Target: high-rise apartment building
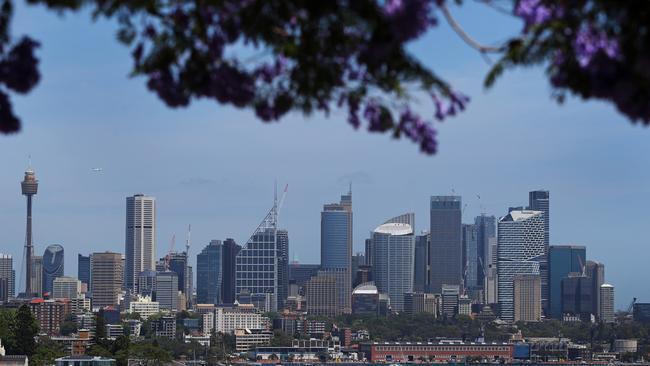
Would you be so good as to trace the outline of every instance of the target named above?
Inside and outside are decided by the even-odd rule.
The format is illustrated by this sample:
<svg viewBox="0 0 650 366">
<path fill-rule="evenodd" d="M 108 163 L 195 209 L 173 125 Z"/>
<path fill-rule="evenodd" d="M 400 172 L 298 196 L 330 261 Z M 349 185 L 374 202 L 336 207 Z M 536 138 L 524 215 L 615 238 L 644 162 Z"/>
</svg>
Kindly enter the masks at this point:
<svg viewBox="0 0 650 366">
<path fill-rule="evenodd" d="M 155 198 L 141 194 L 137 194 L 126 198 L 126 219 L 125 250 L 125 288 L 132 290 L 137 293 L 137 277 L 143 270 L 155 270 L 156 205 Z"/>
<path fill-rule="evenodd" d="M 65 320 L 66 316 L 70 315 L 70 306 L 68 301 L 58 300 L 45 300 L 41 298 L 36 298 L 30 301 L 28 305 L 38 324 L 39 324 L 40 332 L 50 335 L 58 335 L 60 331 L 61 326 Z"/>
<path fill-rule="evenodd" d="M 513 283 L 514 303 L 514 322 L 537 322 L 541 321 L 541 317 L 542 313 L 541 308 L 541 279 L 539 275 L 523 274 L 514 275 Z"/>
<path fill-rule="evenodd" d="M 37 297 L 41 297 L 43 293 L 43 256 L 38 256 L 32 255 L 32 264 L 31 268 L 32 272 L 32 277 L 31 284 L 32 294 Z"/>
<path fill-rule="evenodd" d="M 584 246 L 570 245 L 554 245 L 549 247 L 548 257 L 549 271 L 549 290 L 547 316 L 557 319 L 562 319 L 562 291 L 561 284 L 563 279 L 567 277 L 570 273 L 583 273 L 586 260 L 586 249 Z"/>
<path fill-rule="evenodd" d="M 305 291 L 307 310 L 307 314 L 314 316 L 323 316 L 332 317 L 340 315 L 342 310 L 339 305 L 339 292 L 337 288 L 337 280 L 334 273 L 324 272 L 320 272 L 317 276 L 313 277 L 305 283 Z"/>
<path fill-rule="evenodd" d="M 430 269 L 429 292 L 436 293 L 442 293 L 442 285 L 453 285 L 460 286 L 462 281 L 462 252 L 461 211 L 462 205 L 460 196 L 432 196 L 430 202 Z"/>
<path fill-rule="evenodd" d="M 223 280 L 223 253 L 224 246 L 220 240 L 212 240 L 197 256 L 197 304 L 221 304 L 221 300 Z"/>
<path fill-rule="evenodd" d="M 259 306 L 261 311 L 265 312 L 278 310 L 278 282 L 279 278 L 278 267 L 277 226 L 277 200 L 262 222 L 255 230 L 253 234 L 236 256 L 236 297 L 240 300 L 244 297 Z"/>
<path fill-rule="evenodd" d="M 404 294 L 413 292 L 414 254 L 415 247 L 414 224 L 414 214 L 406 214 L 394 218 L 377 227 L 372 233 L 373 262 L 373 279 L 379 291 L 389 296 L 392 308 L 398 311 L 404 311 Z"/>
<path fill-rule="evenodd" d="M 490 255 L 491 251 L 490 245 L 496 238 L 496 220 L 495 216 L 488 216 L 483 214 L 475 218 L 475 223 L 477 235 L 477 259 L 478 263 L 477 278 L 477 282 L 480 287 L 484 287 L 485 281 L 485 275 L 486 277 L 489 265 L 496 265 L 496 262 L 493 261 Z"/>
<path fill-rule="evenodd" d="M 166 310 L 174 312 L 179 310 L 178 283 L 179 281 L 177 273 L 172 271 L 165 271 L 163 272 L 157 272 L 156 279 L 156 301 L 159 303 L 160 309 Z"/>
<path fill-rule="evenodd" d="M 348 279 L 345 291 L 345 297 L 340 300 L 343 306 L 343 312 L 347 313 L 351 312 L 352 270 L 353 224 L 352 197 L 351 191 L 346 195 L 342 195 L 339 203 L 325 204 L 321 213 L 321 268 L 326 269 L 341 269 L 346 271 Z"/>
<path fill-rule="evenodd" d="M 236 259 L 237 255 L 241 249 L 241 246 L 236 243 L 234 239 L 228 237 L 223 243 L 223 250 L 222 291 L 221 298 L 223 303 L 228 304 L 232 304 L 235 302 L 236 286 Z"/>
<path fill-rule="evenodd" d="M 601 322 L 607 323 L 611 323 L 615 322 L 614 301 L 615 300 L 614 293 L 614 286 L 607 284 L 602 284 L 600 287 L 600 309 L 599 307 L 598 317 Z"/>
<path fill-rule="evenodd" d="M 498 297 L 502 319 L 508 321 L 514 321 L 514 293 L 513 280 L 516 275 L 525 274 L 540 275 L 540 258 L 545 258 L 544 213 L 540 211 L 522 210 L 513 210 L 499 220 L 498 227 L 497 265 Z"/>
<path fill-rule="evenodd" d="M 45 251 L 43 257 L 43 279 L 42 283 L 43 289 L 43 293 L 51 293 L 53 290 L 53 283 L 55 278 L 62 277 L 64 274 L 64 248 L 60 245 L 54 244 L 48 246 Z"/>
<path fill-rule="evenodd" d="M 7 254 L 0 254 L 0 279 L 6 280 L 6 293 L 4 294 L 6 298 L 0 298 L 0 301 L 6 301 L 7 299 L 15 297 L 15 272 L 13 268 L 13 259 L 11 255 Z"/>
<path fill-rule="evenodd" d="M 279 229 L 276 234 L 276 238 L 278 251 L 277 257 L 278 273 L 278 309 L 284 309 L 284 304 L 288 296 L 289 286 L 289 242 L 288 231 L 283 229 Z"/>
<path fill-rule="evenodd" d="M 542 308 L 545 313 L 548 309 L 549 284 L 548 261 L 547 257 L 549 248 L 550 238 L 550 193 L 546 190 L 537 190 L 529 192 L 529 199 L 528 210 L 540 211 L 544 213 L 544 233 L 545 255 L 538 260 L 540 264 L 540 270 L 542 294 Z"/>
<path fill-rule="evenodd" d="M 66 276 L 58 277 L 53 281 L 53 290 L 51 296 L 55 299 L 76 299 L 80 296 L 81 292 L 81 282 L 77 278 Z"/>
<path fill-rule="evenodd" d="M 82 255 L 83 254 L 78 254 L 78 271 L 77 275 L 78 279 L 90 289 L 90 272 L 91 274 L 90 265 L 90 255 L 86 256 Z"/>
<path fill-rule="evenodd" d="M 91 256 L 91 288 L 93 296 L 92 304 L 94 308 L 100 308 L 110 306 L 117 306 L 123 282 L 124 273 L 121 253 L 105 252 L 93 253 Z"/>
</svg>

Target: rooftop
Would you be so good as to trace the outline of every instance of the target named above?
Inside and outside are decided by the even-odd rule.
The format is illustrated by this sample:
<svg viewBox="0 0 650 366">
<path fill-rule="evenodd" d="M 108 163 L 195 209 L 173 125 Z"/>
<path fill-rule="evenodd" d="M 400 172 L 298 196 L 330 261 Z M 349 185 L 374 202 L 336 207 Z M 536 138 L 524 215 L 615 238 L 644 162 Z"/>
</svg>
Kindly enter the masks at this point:
<svg viewBox="0 0 650 366">
<path fill-rule="evenodd" d="M 413 229 L 411 225 L 403 223 L 386 223 L 377 227 L 374 231 L 374 233 L 386 234 L 393 235 L 409 235 L 413 234 Z"/>
</svg>

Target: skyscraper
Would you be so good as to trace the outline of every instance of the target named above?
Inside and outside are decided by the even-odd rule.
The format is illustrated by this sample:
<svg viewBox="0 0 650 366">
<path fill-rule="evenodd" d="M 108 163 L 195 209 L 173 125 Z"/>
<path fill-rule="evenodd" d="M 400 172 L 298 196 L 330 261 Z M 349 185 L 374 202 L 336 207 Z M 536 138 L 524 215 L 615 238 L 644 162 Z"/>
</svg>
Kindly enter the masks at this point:
<svg viewBox="0 0 650 366">
<path fill-rule="evenodd" d="M 289 285 L 289 242 L 288 231 L 283 229 L 279 229 L 276 234 L 277 240 L 278 256 L 278 308 L 283 309 L 288 295 Z"/>
<path fill-rule="evenodd" d="M 500 219 L 498 225 L 497 267 L 498 279 L 498 300 L 501 312 L 501 319 L 508 321 L 514 321 L 514 294 L 513 281 L 515 276 L 521 274 L 527 274 L 540 275 L 540 258 L 545 255 L 543 211 L 514 210 Z"/>
<path fill-rule="evenodd" d="M 414 214 L 406 214 L 394 218 L 377 227 L 372 233 L 373 262 L 373 279 L 379 291 L 389 295 L 392 308 L 398 311 L 404 311 L 404 294 L 413 292 L 414 255 L 415 245 L 415 238 L 413 229 L 414 223 Z"/>
<path fill-rule="evenodd" d="M 239 252 L 236 257 L 236 295 L 238 299 L 243 296 L 255 303 L 262 306 L 260 310 L 264 312 L 277 311 L 278 284 L 279 276 L 278 270 L 277 223 L 277 199 L 273 206 L 264 219 L 256 229 L 248 241 Z"/>
<path fill-rule="evenodd" d="M 25 293 L 28 298 L 31 297 L 33 292 L 31 284 L 32 276 L 32 271 L 31 267 L 33 262 L 32 260 L 33 252 L 32 221 L 32 197 L 37 194 L 38 186 L 38 181 L 35 176 L 35 173 L 30 164 L 28 168 L 25 172 L 24 179 L 21 183 L 22 194 L 27 197 L 26 235 L 25 246 L 25 262 L 26 266 L 25 271 L 26 284 Z M 16 290 L 11 290 L 12 294 Z"/>
<path fill-rule="evenodd" d="M 413 291 L 418 293 L 425 292 L 428 287 L 429 271 L 429 237 L 428 232 L 424 232 L 416 236 L 415 240 L 414 269 L 414 276 Z"/>
<path fill-rule="evenodd" d="M 182 292 L 186 295 L 190 294 L 189 289 L 188 290 L 189 285 L 188 260 L 186 252 L 175 252 L 169 254 L 168 262 L 169 270 L 176 273 L 178 278 L 178 288 L 177 290 Z"/>
<path fill-rule="evenodd" d="M 37 297 L 41 297 L 43 293 L 43 256 L 36 256 L 35 254 L 32 258 L 32 279 L 31 284 L 32 294 Z"/>
<path fill-rule="evenodd" d="M 57 299 L 77 299 L 81 292 L 81 282 L 77 278 L 65 276 L 55 278 L 53 283 L 52 298 Z"/>
<path fill-rule="evenodd" d="M 15 272 L 13 269 L 13 259 L 11 255 L 7 254 L 0 254 L 0 279 L 5 279 L 7 288 L 6 292 L 7 298 L 13 298 L 15 295 Z"/>
<path fill-rule="evenodd" d="M 221 298 L 223 303 L 227 304 L 231 304 L 235 302 L 236 284 L 236 258 L 242 247 L 236 243 L 234 239 L 228 237 L 223 243 L 223 249 L 222 290 Z"/>
<path fill-rule="evenodd" d="M 541 280 L 539 275 L 525 274 L 519 274 L 514 276 L 513 282 L 514 304 L 514 321 L 517 322 L 521 321 L 526 322 L 537 322 L 541 320 Z"/>
<path fill-rule="evenodd" d="M 55 278 L 64 276 L 64 248 L 60 245 L 54 244 L 48 246 L 45 251 L 43 257 L 43 279 L 42 284 L 44 293 L 53 291 L 53 282 Z"/>
<path fill-rule="evenodd" d="M 592 312 L 597 315 L 600 314 L 601 303 L 601 287 L 605 282 L 605 267 L 603 263 L 596 262 L 592 261 L 587 261 L 585 271 L 586 276 L 591 280 L 593 289 L 592 292 L 594 294 L 593 303 L 593 308 Z"/>
<path fill-rule="evenodd" d="M 561 281 L 562 301 L 562 314 L 567 314 L 577 316 L 584 321 L 591 321 L 591 315 L 597 315 L 592 313 L 593 309 L 593 301 L 594 297 L 592 284 L 590 279 L 581 273 L 572 272 Z"/>
<path fill-rule="evenodd" d="M 93 253 L 91 256 L 91 286 L 93 297 L 92 302 L 93 308 L 100 308 L 110 306 L 117 306 L 123 282 L 124 274 L 122 260 L 122 256 L 120 253 L 106 252 L 101 253 Z"/>
<path fill-rule="evenodd" d="M 615 321 L 614 304 L 614 286 L 607 284 L 602 284 L 600 288 L 600 307 L 599 311 L 598 316 L 601 322 L 608 323 L 612 323 Z"/>
<path fill-rule="evenodd" d="M 125 287 L 135 292 L 139 273 L 148 269 L 155 270 L 155 244 L 156 228 L 155 219 L 156 213 L 155 202 L 155 198 L 139 194 L 126 198 L 126 224 L 125 247 Z"/>
<path fill-rule="evenodd" d="M 342 309 L 340 307 L 339 292 L 337 288 L 336 274 L 325 271 L 326 272 L 320 272 L 317 276 L 313 277 L 305 283 L 305 290 L 307 310 L 308 315 L 317 316 L 325 316 L 332 317 L 340 315 Z"/>
<path fill-rule="evenodd" d="M 540 265 L 541 286 L 542 294 L 542 307 L 543 311 L 548 311 L 549 284 L 548 261 L 547 259 L 550 240 L 550 193 L 546 190 L 537 190 L 529 192 L 529 203 L 528 208 L 529 210 L 542 211 L 544 214 L 544 231 L 545 255 L 539 259 Z"/>
<path fill-rule="evenodd" d="M 462 224 L 463 258 L 463 277 L 464 287 L 472 293 L 474 293 L 479 290 L 479 286 L 478 277 L 478 234 L 476 225 L 470 224 Z"/>
<path fill-rule="evenodd" d="M 485 276 L 487 275 L 488 269 L 491 264 L 495 264 L 490 257 L 491 250 L 490 247 L 491 239 L 496 239 L 496 218 L 493 216 L 488 216 L 483 214 L 475 218 L 475 224 L 477 232 L 477 259 L 478 263 L 477 282 L 481 288 L 483 287 L 485 282 Z"/>
<path fill-rule="evenodd" d="M 222 302 L 223 264 L 224 264 L 223 253 L 224 246 L 220 240 L 212 240 L 197 256 L 197 304 L 219 304 Z"/>
<path fill-rule="evenodd" d="M 339 203 L 325 204 L 321 213 L 321 269 L 342 269 L 347 271 L 348 283 L 345 290 L 345 298 L 340 300 L 344 306 L 343 312 L 350 313 L 351 309 L 352 266 L 351 264 L 353 240 L 353 223 L 352 200 L 352 194 L 350 190 L 347 195 L 342 195 Z"/>
<path fill-rule="evenodd" d="M 555 245 L 549 247 L 548 257 L 549 261 L 549 291 L 547 316 L 562 320 L 562 280 L 568 276 L 571 272 L 579 273 L 583 273 L 585 262 L 586 264 L 586 248 L 583 246 L 569 245 Z"/>
<path fill-rule="evenodd" d="M 159 302 L 160 309 L 168 310 L 173 312 L 179 310 L 178 293 L 178 284 L 179 282 L 177 273 L 170 271 L 166 271 L 162 272 L 157 272 L 156 277 L 156 301 Z"/>
<path fill-rule="evenodd" d="M 430 266 L 430 285 L 429 292 L 436 293 L 441 293 L 443 284 L 450 285 L 461 285 L 462 279 L 462 249 L 461 226 L 461 196 L 432 196 L 430 202 L 430 248 L 429 252 L 431 261 Z"/>
<path fill-rule="evenodd" d="M 85 256 L 81 254 L 78 254 L 78 279 L 83 283 L 85 283 L 90 290 L 90 256 Z"/>
</svg>

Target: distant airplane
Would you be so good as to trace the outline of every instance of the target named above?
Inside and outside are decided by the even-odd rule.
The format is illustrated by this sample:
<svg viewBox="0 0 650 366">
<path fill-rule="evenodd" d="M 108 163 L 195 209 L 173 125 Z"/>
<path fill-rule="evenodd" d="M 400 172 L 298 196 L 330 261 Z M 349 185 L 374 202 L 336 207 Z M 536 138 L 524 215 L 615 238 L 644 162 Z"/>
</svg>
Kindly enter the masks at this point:
<svg viewBox="0 0 650 366">
<path fill-rule="evenodd" d="M 91 171 L 96 172 L 102 172 L 103 170 L 103 168 L 91 168 Z"/>
</svg>

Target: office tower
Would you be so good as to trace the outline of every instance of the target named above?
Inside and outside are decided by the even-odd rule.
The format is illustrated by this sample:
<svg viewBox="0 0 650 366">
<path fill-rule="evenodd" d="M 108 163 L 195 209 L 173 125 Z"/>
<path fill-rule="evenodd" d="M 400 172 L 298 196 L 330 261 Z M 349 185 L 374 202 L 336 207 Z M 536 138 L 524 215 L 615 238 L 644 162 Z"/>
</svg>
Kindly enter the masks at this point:
<svg viewBox="0 0 650 366">
<path fill-rule="evenodd" d="M 527 274 L 540 275 L 540 258 L 545 257 L 544 226 L 544 215 L 542 211 L 513 210 L 498 221 L 497 271 L 498 300 L 500 307 L 500 316 L 503 321 L 514 321 L 514 307 L 513 278 L 519 274 Z"/>
<path fill-rule="evenodd" d="M 547 316 L 558 319 L 562 319 L 562 290 L 561 286 L 562 280 L 568 276 L 571 272 L 579 273 L 583 273 L 583 268 L 586 262 L 586 249 L 584 246 L 568 245 L 554 245 L 549 247 L 548 257 L 549 273 L 549 290 Z"/>
<path fill-rule="evenodd" d="M 363 265 L 358 268 L 356 275 L 355 273 L 355 278 L 354 287 L 358 286 L 364 283 L 372 281 L 371 270 L 371 266 L 367 265 Z"/>
<path fill-rule="evenodd" d="M 423 232 L 422 234 L 416 236 L 415 240 L 414 259 L 414 273 L 413 292 L 424 292 L 428 289 L 429 269 L 428 265 L 429 261 L 429 237 L 427 232 Z"/>
<path fill-rule="evenodd" d="M 545 252 L 545 256 L 539 259 L 542 293 L 542 308 L 545 313 L 548 309 L 549 284 L 548 263 L 547 259 L 550 240 L 550 196 L 549 191 L 543 190 L 529 191 L 529 201 L 528 210 L 541 211 L 544 213 L 544 232 Z"/>
<path fill-rule="evenodd" d="M 585 275 L 591 279 L 593 291 L 591 292 L 595 295 L 593 300 L 593 314 L 600 314 L 600 304 L 601 300 L 600 295 L 601 291 L 600 290 L 601 286 L 605 283 L 605 269 L 604 264 L 598 262 L 590 261 L 586 261 Z"/>
<path fill-rule="evenodd" d="M 351 307 L 352 265 L 351 263 L 353 242 L 353 221 L 352 200 L 351 191 L 346 195 L 342 195 L 339 203 L 325 204 L 321 213 L 321 267 L 324 269 L 343 269 L 347 271 L 348 283 L 345 289 L 345 299 L 340 299 L 343 304 L 343 313 L 351 313 Z"/>
<path fill-rule="evenodd" d="M 32 221 L 32 197 L 37 194 L 38 186 L 38 181 L 36 178 L 35 173 L 30 164 L 24 175 L 24 179 L 21 183 L 21 189 L 22 193 L 27 199 L 26 233 L 25 248 L 25 262 L 26 266 L 25 271 L 26 284 L 25 293 L 26 297 L 31 297 L 33 292 L 32 287 L 32 271 L 31 267 L 33 262 L 32 260 L 33 252 Z M 10 288 L 13 297 L 14 292 Z"/>
<path fill-rule="evenodd" d="M 186 294 L 190 293 L 189 286 L 188 260 L 186 252 L 175 252 L 169 254 L 168 259 L 168 264 L 169 270 L 176 273 L 178 278 L 178 290 Z"/>
<path fill-rule="evenodd" d="M 155 295 L 156 285 L 156 271 L 150 270 L 145 270 L 139 274 L 137 283 L 138 293 L 141 296 L 147 296 L 152 297 Z"/>
<path fill-rule="evenodd" d="M 614 301 L 614 286 L 607 284 L 602 284 L 599 289 L 600 295 L 600 306 L 599 310 L 598 315 L 599 320 L 604 323 L 611 323 L 615 322 Z"/>
<path fill-rule="evenodd" d="M 78 278 L 81 282 L 86 284 L 90 289 L 90 256 L 85 256 L 81 254 L 78 254 Z"/>
<path fill-rule="evenodd" d="M 43 280 L 42 284 L 43 288 L 43 293 L 47 292 L 51 293 L 53 289 L 53 282 L 55 278 L 60 277 L 64 275 L 64 248 L 60 245 L 54 244 L 47 247 L 43 256 Z"/>
<path fill-rule="evenodd" d="M 478 234 L 476 225 L 470 224 L 462 224 L 463 260 L 463 282 L 464 286 L 471 293 L 478 291 L 483 287 L 479 286 L 478 277 Z"/>
<path fill-rule="evenodd" d="M 413 282 L 415 239 L 413 230 L 414 220 L 414 214 L 406 214 L 394 218 L 377 227 L 372 233 L 372 243 L 374 261 L 373 268 L 373 280 L 379 291 L 389 295 L 392 308 L 398 311 L 404 310 L 404 293 L 413 292 Z"/>
<path fill-rule="evenodd" d="M 197 255 L 197 304 L 221 304 L 223 276 L 223 258 L 224 246 L 220 240 L 211 240 L 209 244 Z"/>
<path fill-rule="evenodd" d="M 123 282 L 124 273 L 121 253 L 107 252 L 93 253 L 91 256 L 91 288 L 93 296 L 92 304 L 94 308 L 100 308 L 110 306 L 117 306 Z"/>
<path fill-rule="evenodd" d="M 172 271 L 167 271 L 163 272 L 157 272 L 156 279 L 156 301 L 159 303 L 160 309 L 172 311 L 174 312 L 179 310 L 178 293 L 178 283 L 179 281 L 177 273 Z"/>
<path fill-rule="evenodd" d="M 378 289 L 371 281 L 367 283 L 363 283 L 354 288 L 352 295 L 352 312 L 356 315 L 379 315 L 379 309 L 380 295 Z"/>
<path fill-rule="evenodd" d="M 125 250 L 125 288 L 132 290 L 136 293 L 137 276 L 143 271 L 148 269 L 155 270 L 155 257 L 156 215 L 155 198 L 139 194 L 126 198 L 126 219 Z"/>
<path fill-rule="evenodd" d="M 430 287 L 428 292 L 437 293 L 441 293 L 443 284 L 450 285 L 461 285 L 462 277 L 462 249 L 461 226 L 461 197 L 457 196 L 432 196 L 430 202 L 430 266 Z"/>
<path fill-rule="evenodd" d="M 311 277 L 316 276 L 320 268 L 320 264 L 304 264 L 296 262 L 292 262 L 289 267 L 289 279 L 290 283 L 295 284 L 299 286 L 303 286 L 305 282 L 309 280 Z"/>
<path fill-rule="evenodd" d="M 486 269 L 487 271 L 485 275 L 484 284 L 484 304 L 494 304 L 498 302 L 498 273 L 497 269 L 496 264 L 490 264 Z"/>
<path fill-rule="evenodd" d="M 367 265 L 371 266 L 372 264 L 372 240 L 370 239 L 365 239 L 364 245 L 365 263 Z"/>
<path fill-rule="evenodd" d="M 32 272 L 31 289 L 33 295 L 37 297 L 42 296 L 43 290 L 43 256 L 39 256 L 33 255 L 32 258 L 32 264 L 31 268 Z"/>
<path fill-rule="evenodd" d="M 307 314 L 313 316 L 323 316 L 332 317 L 340 315 L 342 310 L 339 306 L 340 301 L 339 296 L 340 291 L 337 288 L 337 281 L 335 273 L 326 272 L 320 272 L 317 276 L 313 277 L 305 283 L 305 290 L 307 310 Z M 344 275 L 344 280 L 347 278 Z"/>
<path fill-rule="evenodd" d="M 276 238 L 278 216 L 277 211 L 277 198 L 273 206 L 262 222 L 256 229 L 248 241 L 239 252 L 236 257 L 236 294 L 237 300 L 243 295 L 259 305 L 263 305 L 260 310 L 264 312 L 277 311 L 278 281 L 278 250 Z"/>
<path fill-rule="evenodd" d="M 53 285 L 52 298 L 57 299 L 76 299 L 80 296 L 81 292 L 81 282 L 77 278 L 65 276 L 54 278 Z"/>
<path fill-rule="evenodd" d="M 441 299 L 442 307 L 441 312 L 442 316 L 450 318 L 456 317 L 454 316 L 458 314 L 459 309 L 460 291 L 460 287 L 457 285 L 449 285 L 443 284 L 441 291 Z"/>
<path fill-rule="evenodd" d="M 362 253 L 356 253 L 356 254 L 352 256 L 352 262 L 351 260 L 352 266 L 352 274 L 353 288 L 357 272 L 360 267 L 365 265 L 365 255 Z"/>
<path fill-rule="evenodd" d="M 229 238 L 223 242 L 223 252 L 222 291 L 221 298 L 223 303 L 227 304 L 231 304 L 235 302 L 236 284 L 236 268 L 235 264 L 237 255 L 241 249 L 241 245 L 236 244 L 235 239 Z"/>
<path fill-rule="evenodd" d="M 590 279 L 581 273 L 569 273 L 568 277 L 565 277 L 561 282 L 562 300 L 562 314 L 567 314 L 580 317 L 581 320 L 586 321 L 590 321 L 593 309 L 593 301 L 594 297 L 592 284 Z"/>
<path fill-rule="evenodd" d="M 482 287 L 485 282 L 485 277 L 487 273 L 487 269 L 490 264 L 495 264 L 490 257 L 491 250 L 490 245 L 492 240 L 496 240 L 496 220 L 495 216 L 489 216 L 482 214 L 474 219 L 477 232 L 477 259 L 478 263 L 477 280 L 478 285 Z"/>
<path fill-rule="evenodd" d="M 414 292 L 410 293 L 406 293 L 404 296 L 404 312 L 408 314 L 428 313 L 432 314 L 437 315 L 438 310 L 438 306 L 439 296 L 435 294 L 432 294 L 420 292 Z"/>
<path fill-rule="evenodd" d="M 6 297 L 5 301 L 9 298 L 15 297 L 15 272 L 13 269 L 13 259 L 11 255 L 7 254 L 0 254 L 0 279 L 6 280 L 6 284 L 7 288 L 6 293 Z"/>
<path fill-rule="evenodd" d="M 517 274 L 513 280 L 514 304 L 514 322 L 537 322 L 541 320 L 541 279 L 539 275 L 523 274 Z"/>
<path fill-rule="evenodd" d="M 289 244 L 288 231 L 280 229 L 276 233 L 278 253 L 277 256 L 278 264 L 278 309 L 284 309 L 284 303 L 288 295 L 289 279 Z"/>
</svg>

